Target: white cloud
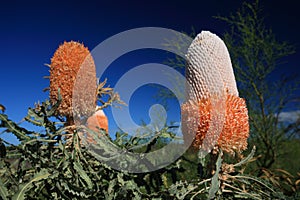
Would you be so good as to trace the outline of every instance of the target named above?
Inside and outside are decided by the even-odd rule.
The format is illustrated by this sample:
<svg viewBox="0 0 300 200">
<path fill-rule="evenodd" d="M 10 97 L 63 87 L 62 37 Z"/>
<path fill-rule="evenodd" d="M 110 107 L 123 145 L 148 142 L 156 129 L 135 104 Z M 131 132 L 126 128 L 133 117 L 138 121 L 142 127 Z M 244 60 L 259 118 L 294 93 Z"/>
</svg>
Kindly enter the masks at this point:
<svg viewBox="0 0 300 200">
<path fill-rule="evenodd" d="M 279 114 L 279 120 L 280 122 L 293 123 L 297 121 L 297 120 L 300 116 L 300 110 L 296 110 L 296 111 L 283 112 Z"/>
</svg>

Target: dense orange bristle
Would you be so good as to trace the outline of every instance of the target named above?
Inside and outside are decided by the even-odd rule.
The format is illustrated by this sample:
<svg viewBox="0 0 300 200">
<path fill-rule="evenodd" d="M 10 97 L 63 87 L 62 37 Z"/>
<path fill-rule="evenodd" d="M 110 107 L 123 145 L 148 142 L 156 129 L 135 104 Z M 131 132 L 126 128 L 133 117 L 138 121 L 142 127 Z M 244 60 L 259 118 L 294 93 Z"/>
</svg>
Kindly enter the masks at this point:
<svg viewBox="0 0 300 200">
<path fill-rule="evenodd" d="M 98 129 L 97 127 L 104 129 L 107 133 L 108 131 L 108 120 L 103 111 L 101 110 L 100 110 L 95 113 L 95 114 L 88 118 L 87 123 L 87 127 L 95 131 L 99 130 Z"/>
<path fill-rule="evenodd" d="M 184 132 L 184 138 L 191 137 L 191 133 L 196 132 L 196 134 L 192 144 L 196 149 L 201 148 L 208 150 L 209 147 L 217 145 L 224 151 L 232 154 L 235 152 L 241 152 L 247 148 L 247 139 L 249 136 L 249 132 L 248 113 L 244 99 L 231 95 L 227 95 L 226 104 L 226 110 L 225 121 L 221 132 L 217 141 L 209 141 L 208 146 L 203 146 L 203 142 L 206 137 L 215 138 L 207 135 L 209 127 L 211 116 L 211 111 L 212 107 L 210 99 L 201 99 L 198 103 L 194 104 L 188 102 L 182 105 L 182 118 L 183 130 L 187 130 L 194 126 L 190 124 L 192 119 L 196 119 L 198 121 L 195 130 L 190 130 L 193 132 L 187 133 Z"/>
<path fill-rule="evenodd" d="M 72 41 L 70 42 L 65 42 L 59 46 L 51 60 L 50 71 L 50 99 L 53 104 L 57 102 L 58 98 L 58 89 L 60 89 L 60 93 L 62 97 L 62 101 L 60 105 L 57 110 L 57 114 L 62 116 L 66 116 L 70 118 L 73 114 L 74 109 L 80 115 L 88 115 L 92 114 L 95 109 L 96 105 L 96 72 L 94 62 L 92 57 L 88 49 L 84 45 L 77 42 Z M 77 102 L 74 108 L 73 102 L 74 100 L 73 91 L 76 90 L 77 98 Z"/>
<path fill-rule="evenodd" d="M 107 135 L 108 135 L 108 120 L 105 114 L 104 114 L 103 110 L 98 110 L 100 111 L 95 112 L 92 116 L 88 118 L 87 123 L 87 127 L 92 130 L 96 132 L 99 132 L 99 128 L 105 130 Z M 89 134 L 87 134 L 87 142 L 94 142 L 93 137 Z M 99 134 L 100 137 L 103 134 Z"/>
</svg>

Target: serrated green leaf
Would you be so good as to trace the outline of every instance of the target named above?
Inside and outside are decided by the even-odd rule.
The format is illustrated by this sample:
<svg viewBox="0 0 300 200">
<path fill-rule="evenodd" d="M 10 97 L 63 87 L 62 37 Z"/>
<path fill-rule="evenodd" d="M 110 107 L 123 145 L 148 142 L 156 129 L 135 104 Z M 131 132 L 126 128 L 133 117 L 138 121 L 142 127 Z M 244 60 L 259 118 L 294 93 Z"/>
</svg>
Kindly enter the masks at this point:
<svg viewBox="0 0 300 200">
<path fill-rule="evenodd" d="M 123 174 L 122 173 L 118 173 L 117 177 L 118 181 L 118 184 L 119 182 L 122 186 L 126 183 L 125 182 L 123 178 Z"/>
<path fill-rule="evenodd" d="M 76 162 L 78 161 L 74 162 L 74 168 L 78 173 L 83 180 L 84 180 L 88 187 L 88 189 L 92 189 L 93 188 L 93 184 L 91 180 L 87 174 L 83 169 L 82 165 L 78 162 Z"/>
<path fill-rule="evenodd" d="M 19 191 L 14 195 L 12 199 L 15 200 L 24 200 L 25 198 L 25 193 L 34 186 L 33 183 L 47 178 L 50 174 L 49 172 L 48 174 L 48 171 L 44 169 L 45 170 L 43 170 L 35 175 L 29 182 L 25 184 L 20 187 Z"/>
<path fill-rule="evenodd" d="M 105 199 L 110 200 L 112 200 L 114 197 L 114 187 L 116 186 L 117 182 L 117 180 L 115 179 L 111 181 L 110 180 L 109 185 L 107 191 L 105 195 Z"/>
<path fill-rule="evenodd" d="M 8 197 L 8 191 L 6 187 L 4 185 L 1 179 L 0 180 L 0 197 L 4 200 L 8 200 L 7 195 Z"/>
<path fill-rule="evenodd" d="M 37 113 L 31 108 L 29 108 L 28 111 L 28 113 L 26 117 L 25 116 L 25 120 L 35 125 L 39 126 L 43 126 L 44 122 L 44 116 L 41 116 Z"/>
<path fill-rule="evenodd" d="M 166 138 L 173 139 L 174 138 L 174 134 L 170 132 L 163 132 L 158 136 L 162 138 Z"/>
<path fill-rule="evenodd" d="M 30 137 L 25 134 L 30 134 L 31 132 L 21 127 L 20 127 L 14 122 L 8 119 L 7 115 L 1 114 L 0 115 L 0 121 L 2 121 L 1 126 L 2 127 L 7 128 L 8 131 L 12 133 L 21 141 L 25 140 L 26 141 L 30 140 Z"/>
</svg>

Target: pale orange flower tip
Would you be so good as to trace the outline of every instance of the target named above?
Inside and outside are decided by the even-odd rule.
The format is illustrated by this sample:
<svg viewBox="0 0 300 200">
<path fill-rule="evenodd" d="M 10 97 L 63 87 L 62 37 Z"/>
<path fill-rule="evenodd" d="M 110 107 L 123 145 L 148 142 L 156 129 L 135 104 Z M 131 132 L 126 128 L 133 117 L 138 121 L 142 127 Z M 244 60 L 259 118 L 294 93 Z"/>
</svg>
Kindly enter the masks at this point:
<svg viewBox="0 0 300 200">
<path fill-rule="evenodd" d="M 93 59 L 88 49 L 82 44 L 74 41 L 66 42 L 59 46 L 51 60 L 50 69 L 50 99 L 52 104 L 56 103 L 58 99 L 58 89 L 60 89 L 60 94 L 62 97 L 62 101 L 60 105 L 57 110 L 57 115 L 65 116 L 69 117 L 73 115 L 74 110 L 78 112 L 79 116 L 85 115 L 89 116 L 94 112 L 96 105 L 96 92 L 97 86 L 96 71 Z M 73 104 L 75 98 L 73 94 L 74 89 L 76 89 L 76 103 L 75 108 Z"/>
<path fill-rule="evenodd" d="M 88 118 L 87 123 L 87 127 L 92 130 L 96 132 L 99 132 L 99 128 L 102 129 L 104 129 L 106 131 L 106 135 L 108 135 L 108 120 L 103 110 L 98 110 L 98 111 L 94 113 L 91 117 Z M 87 141 L 89 142 L 93 142 L 92 136 L 89 134 L 87 134 Z M 100 134 L 99 136 L 101 136 Z"/>
<path fill-rule="evenodd" d="M 96 132 L 99 132 L 99 128 L 102 129 L 104 129 L 106 131 L 106 135 L 108 135 L 108 120 L 103 110 L 97 110 L 93 115 L 88 118 L 87 123 L 87 127 L 92 130 Z M 93 143 L 94 144 L 96 143 L 93 137 L 90 133 L 87 133 L 86 137 L 86 141 L 89 143 Z M 98 137 L 101 137 L 102 135 L 103 134 L 98 134 Z"/>
</svg>

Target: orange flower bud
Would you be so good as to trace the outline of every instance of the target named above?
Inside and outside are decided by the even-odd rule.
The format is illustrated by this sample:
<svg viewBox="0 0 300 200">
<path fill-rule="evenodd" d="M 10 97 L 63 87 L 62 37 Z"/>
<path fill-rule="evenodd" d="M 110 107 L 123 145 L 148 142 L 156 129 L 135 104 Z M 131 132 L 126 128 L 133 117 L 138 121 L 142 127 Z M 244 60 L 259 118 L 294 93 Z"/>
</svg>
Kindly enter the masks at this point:
<svg viewBox="0 0 300 200">
<path fill-rule="evenodd" d="M 96 132 L 99 132 L 99 128 L 102 129 L 104 129 L 106 131 L 106 135 L 108 135 L 108 120 L 103 110 L 98 110 L 98 111 L 94 113 L 91 117 L 88 118 L 87 123 L 87 127 L 92 130 Z M 88 133 L 87 134 L 87 142 L 92 143 L 94 141 L 92 136 Z M 101 134 L 98 135 L 101 136 Z"/>
</svg>

